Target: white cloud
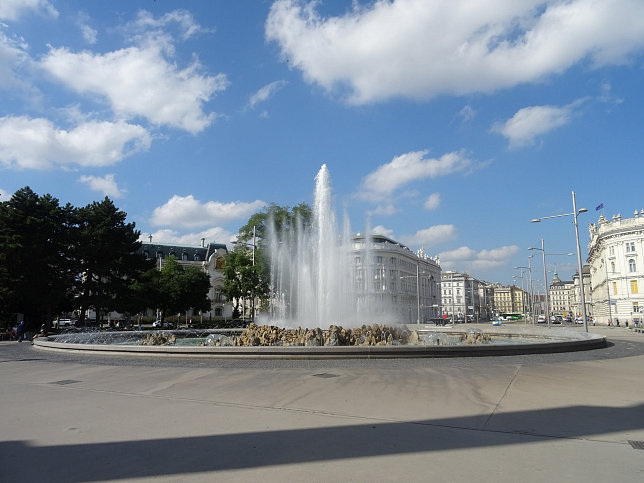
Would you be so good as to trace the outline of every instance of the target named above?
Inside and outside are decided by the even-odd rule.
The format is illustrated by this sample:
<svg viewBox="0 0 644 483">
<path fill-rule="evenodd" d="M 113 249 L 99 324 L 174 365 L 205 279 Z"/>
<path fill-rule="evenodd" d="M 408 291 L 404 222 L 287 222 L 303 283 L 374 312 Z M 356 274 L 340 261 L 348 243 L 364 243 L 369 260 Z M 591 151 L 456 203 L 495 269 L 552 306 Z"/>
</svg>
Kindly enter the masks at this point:
<svg viewBox="0 0 644 483">
<path fill-rule="evenodd" d="M 176 10 L 157 19 L 147 12 L 140 12 L 136 22 L 129 26 L 137 32 L 134 38 L 135 45 L 102 54 L 89 51 L 73 52 L 66 48 L 51 48 L 41 61 L 42 68 L 70 89 L 82 94 L 97 95 L 107 100 L 113 111 L 120 118 L 130 119 L 142 116 L 157 125 L 163 125 L 181 129 L 194 134 L 200 132 L 210 125 L 216 114 L 204 112 L 204 104 L 210 101 L 214 94 L 225 89 L 229 83 L 224 74 L 210 75 L 201 72 L 203 67 L 195 57 L 190 65 L 181 69 L 174 58 L 174 42 L 172 37 L 160 29 L 171 24 L 178 24 L 181 30 L 180 35 L 185 39 L 202 30 L 194 21 L 189 13 Z"/>
<path fill-rule="evenodd" d="M 427 178 L 434 178 L 447 175 L 468 169 L 471 165 L 471 161 L 461 152 L 448 153 L 437 159 L 433 158 L 426 158 L 428 151 L 418 151 L 404 154 L 396 157 L 389 163 L 381 166 L 364 178 L 358 193 L 359 198 L 367 200 L 380 199 L 391 196 L 395 190 L 410 182 Z"/>
<path fill-rule="evenodd" d="M 559 74 L 581 61 L 587 61 L 593 67 L 624 63 L 644 46 L 644 3 L 640 0 L 522 0 L 491 0 L 483 1 L 461 0 L 401 0 L 369 2 L 365 7 L 353 2 L 353 8 L 342 16 L 324 17 L 316 11 L 320 3 L 291 0 L 278 0 L 272 5 L 265 27 L 267 39 L 278 43 L 284 58 L 295 68 L 301 70 L 306 80 L 331 90 L 347 88 L 349 102 L 363 104 L 399 96 L 426 99 L 445 93 L 458 95 L 476 92 L 489 92 L 523 83 L 540 81 L 548 76 Z"/>
<path fill-rule="evenodd" d="M 394 233 L 393 230 L 389 229 L 382 225 L 378 225 L 371 228 L 371 233 L 373 234 L 377 234 L 385 236 L 391 238 L 393 238 Z"/>
<path fill-rule="evenodd" d="M 222 203 L 213 201 L 203 203 L 197 200 L 192 195 L 184 196 L 174 195 L 168 202 L 153 211 L 151 223 L 156 226 L 175 226 L 187 228 L 222 224 L 237 219 L 246 218 L 264 207 L 267 203 L 257 200 L 249 203 L 241 202 Z"/>
<path fill-rule="evenodd" d="M 264 86 L 251 96 L 248 102 L 248 108 L 253 109 L 256 105 L 266 101 L 287 84 L 287 81 L 279 80 L 270 83 Z"/>
<path fill-rule="evenodd" d="M 89 185 L 90 189 L 103 193 L 104 195 L 115 199 L 123 197 L 126 191 L 120 189 L 116 182 L 113 174 L 108 174 L 103 177 L 99 177 L 90 175 L 84 175 L 79 178 L 78 181 Z"/>
<path fill-rule="evenodd" d="M 423 205 L 424 209 L 427 210 L 431 211 L 437 209 L 440 204 L 440 193 L 431 193 L 425 201 Z"/>
<path fill-rule="evenodd" d="M 476 251 L 466 246 L 459 247 L 455 250 L 440 252 L 439 257 L 443 268 L 470 272 L 501 267 L 507 265 L 512 262 L 512 257 L 520 251 L 518 246 L 512 245 L 510 246 L 504 246 L 492 249 Z"/>
<path fill-rule="evenodd" d="M 171 229 L 164 229 L 151 233 L 142 233 L 139 240 L 147 242 L 150 241 L 148 236 L 152 235 L 152 242 L 168 244 L 174 243 L 179 244 L 196 246 L 201 245 L 201 239 L 204 238 L 206 244 L 211 243 L 225 243 L 227 244 L 236 239 L 236 235 L 220 227 L 213 227 L 199 232 L 181 234 L 175 230 Z"/>
<path fill-rule="evenodd" d="M 16 75 L 15 70 L 29 61 L 26 51 L 28 45 L 21 39 L 6 37 L 0 30 L 0 89 L 4 89 L 9 90 L 20 86 L 22 82 Z"/>
<path fill-rule="evenodd" d="M 376 206 L 376 208 L 367 212 L 368 215 L 372 215 L 391 216 L 398 212 L 398 209 L 393 204 L 389 203 L 381 204 Z"/>
<path fill-rule="evenodd" d="M 536 138 L 568 123 L 573 115 L 576 103 L 573 103 L 562 107 L 552 106 L 534 106 L 522 108 L 513 115 L 514 116 L 503 123 L 495 123 L 492 128 L 492 132 L 498 133 L 508 139 L 510 148 L 516 148 L 534 144 Z"/>
<path fill-rule="evenodd" d="M 0 202 L 2 202 L 10 200 L 13 195 L 13 193 L 12 193 L 7 190 L 0 188 Z"/>
<path fill-rule="evenodd" d="M 56 17 L 58 16 L 58 12 L 49 0 L 2 0 L 0 3 L 0 19 L 5 20 L 17 20 L 21 15 L 23 13 L 30 10 Z"/>
<path fill-rule="evenodd" d="M 17 168 L 45 169 L 55 166 L 103 166 L 115 164 L 133 153 L 148 150 L 151 140 L 150 135 L 143 127 L 122 122 L 105 122 L 91 121 L 79 124 L 72 129 L 66 130 L 56 127 L 51 121 L 41 118 L 16 117 L 9 116 L 0 118 L 0 165 Z"/>
<path fill-rule="evenodd" d="M 462 121 L 466 123 L 469 122 L 475 118 L 476 114 L 476 112 L 470 105 L 466 105 L 460 110 L 458 114 Z"/>
<path fill-rule="evenodd" d="M 451 224 L 443 224 L 429 227 L 418 231 L 414 234 L 401 236 L 401 241 L 407 245 L 423 247 L 434 246 L 457 237 L 457 230 L 455 226 Z"/>
</svg>

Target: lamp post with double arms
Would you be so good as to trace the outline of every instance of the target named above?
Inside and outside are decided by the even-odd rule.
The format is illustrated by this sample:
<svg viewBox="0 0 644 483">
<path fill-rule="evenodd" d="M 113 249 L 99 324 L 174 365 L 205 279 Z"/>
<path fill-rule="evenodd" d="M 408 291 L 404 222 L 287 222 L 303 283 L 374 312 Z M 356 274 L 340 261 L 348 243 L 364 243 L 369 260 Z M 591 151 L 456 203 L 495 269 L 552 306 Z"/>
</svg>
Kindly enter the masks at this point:
<svg viewBox="0 0 644 483">
<path fill-rule="evenodd" d="M 585 208 L 577 209 L 575 191 L 572 191 L 572 198 L 573 212 L 564 214 L 541 217 L 531 220 L 533 222 L 539 222 L 546 219 L 568 216 L 573 216 L 576 240 L 576 245 L 578 266 L 580 293 L 580 297 L 582 316 L 585 331 L 588 332 L 585 301 L 585 297 L 583 281 L 583 271 L 579 238 L 578 223 L 578 215 L 588 211 Z M 545 260 L 544 262 L 544 272 L 545 270 Z"/>
</svg>

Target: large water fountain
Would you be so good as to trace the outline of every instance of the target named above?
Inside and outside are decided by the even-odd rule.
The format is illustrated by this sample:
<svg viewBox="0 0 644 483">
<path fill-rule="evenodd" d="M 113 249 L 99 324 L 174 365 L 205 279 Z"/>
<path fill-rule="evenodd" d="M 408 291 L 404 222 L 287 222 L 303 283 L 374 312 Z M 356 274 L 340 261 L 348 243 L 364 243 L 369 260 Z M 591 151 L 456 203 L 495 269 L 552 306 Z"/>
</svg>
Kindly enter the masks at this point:
<svg viewBox="0 0 644 483">
<path fill-rule="evenodd" d="M 270 317 L 260 318 L 260 322 L 290 327 L 326 328 L 333 324 L 340 324 L 346 327 L 357 327 L 369 319 L 371 314 L 367 307 L 359 307 L 353 284 L 354 276 L 351 255 L 352 235 L 349 222 L 346 216 L 341 232 L 338 228 L 331 200 L 330 176 L 327 166 L 323 165 L 317 174 L 313 210 L 313 225 L 305 230 L 300 219 L 294 228 L 285 232 L 278 231 L 271 221 L 268 227 L 268 244 L 271 261 L 271 275 L 274 297 Z"/>
<path fill-rule="evenodd" d="M 394 312 L 381 305 L 376 315 L 367 304 L 361 304 L 354 289 L 354 266 L 352 262 L 352 235 L 347 216 L 339 231 L 332 207 L 329 171 L 324 164 L 317 173 L 312 226 L 304 228 L 301 219 L 289 230 L 281 232 L 269 223 L 267 240 L 270 254 L 273 297 L 271 315 L 260 319 L 260 326 L 253 324 L 243 333 L 232 331 L 204 331 L 199 334 L 182 332 L 76 333 L 36 339 L 35 346 L 49 349 L 173 355 L 207 355 L 227 357 L 331 358 L 348 357 L 426 357 L 546 352 L 587 349 L 605 346 L 605 338 L 596 335 L 569 331 L 544 331 L 539 328 L 525 327 L 508 329 L 495 327 L 461 329 L 397 325 L 395 319 L 377 320 Z M 362 253 L 366 260 L 370 253 Z"/>
</svg>

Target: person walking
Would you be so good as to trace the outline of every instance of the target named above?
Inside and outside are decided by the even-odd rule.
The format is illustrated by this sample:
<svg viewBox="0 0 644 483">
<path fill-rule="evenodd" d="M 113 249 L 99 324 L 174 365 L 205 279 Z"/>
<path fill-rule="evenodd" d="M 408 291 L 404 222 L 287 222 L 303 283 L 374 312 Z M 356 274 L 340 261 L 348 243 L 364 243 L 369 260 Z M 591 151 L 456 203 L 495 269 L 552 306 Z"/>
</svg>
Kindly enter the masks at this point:
<svg viewBox="0 0 644 483">
<path fill-rule="evenodd" d="M 25 328 L 26 328 L 24 320 L 21 320 L 17 328 L 18 342 L 22 342 L 22 341 L 25 337 Z"/>
</svg>

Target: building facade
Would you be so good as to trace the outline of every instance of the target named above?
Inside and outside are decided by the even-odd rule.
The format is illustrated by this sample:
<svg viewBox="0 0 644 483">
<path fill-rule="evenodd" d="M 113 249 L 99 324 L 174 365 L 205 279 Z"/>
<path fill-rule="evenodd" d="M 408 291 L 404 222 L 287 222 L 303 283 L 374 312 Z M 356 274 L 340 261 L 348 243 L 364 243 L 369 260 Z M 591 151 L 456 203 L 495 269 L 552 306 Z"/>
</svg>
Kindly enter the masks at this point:
<svg viewBox="0 0 644 483">
<path fill-rule="evenodd" d="M 591 295 L 593 306 L 593 316 L 596 322 L 602 324 L 616 323 L 620 320 L 624 325 L 627 321 L 641 324 L 643 319 L 644 293 L 640 293 L 639 287 L 644 287 L 644 209 L 634 212 L 634 218 L 623 219 L 620 214 L 613 216 L 610 220 L 601 215 L 597 223 L 589 225 L 590 241 L 588 247 L 588 262 L 590 269 Z"/>
<path fill-rule="evenodd" d="M 454 321 L 460 321 L 477 322 L 481 320 L 486 320 L 489 318 L 487 305 L 490 302 L 484 298 L 489 295 L 489 287 L 484 283 L 466 273 L 461 273 L 454 271 L 446 271 L 441 276 L 441 284 L 442 314 L 447 316 Z"/>
<path fill-rule="evenodd" d="M 561 281 L 556 272 L 555 273 L 549 287 L 549 294 L 550 314 L 553 315 L 572 316 L 574 313 L 573 307 L 574 291 L 574 286 L 573 281 Z"/>
<path fill-rule="evenodd" d="M 232 305 L 223 294 L 224 276 L 223 270 L 226 256 L 228 252 L 225 244 L 211 243 L 205 244 L 203 238 L 200 246 L 173 244 L 154 243 L 150 240 L 141 244 L 140 252 L 147 258 L 156 260 L 159 271 L 168 257 L 174 257 L 181 266 L 195 266 L 200 268 L 210 276 L 211 285 L 208 296 L 211 302 L 211 307 L 210 311 L 200 314 L 204 317 L 213 318 L 232 318 Z"/>
<path fill-rule="evenodd" d="M 439 260 L 428 256 L 422 249 L 415 253 L 407 247 L 383 235 L 357 236 L 353 237 L 352 253 L 354 262 L 354 287 L 359 306 L 369 307 L 371 312 L 376 314 L 391 315 L 398 321 L 404 323 L 428 323 L 440 316 L 441 295 L 440 291 L 441 269 Z"/>
</svg>

